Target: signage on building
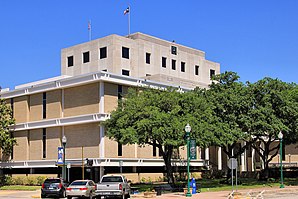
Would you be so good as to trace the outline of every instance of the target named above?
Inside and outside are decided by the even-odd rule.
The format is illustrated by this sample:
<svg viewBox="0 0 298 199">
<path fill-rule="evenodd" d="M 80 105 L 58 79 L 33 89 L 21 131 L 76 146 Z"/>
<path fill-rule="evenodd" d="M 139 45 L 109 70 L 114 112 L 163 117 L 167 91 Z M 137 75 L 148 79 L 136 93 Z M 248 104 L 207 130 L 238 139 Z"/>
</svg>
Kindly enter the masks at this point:
<svg viewBox="0 0 298 199">
<path fill-rule="evenodd" d="M 57 164 L 63 164 L 63 147 L 58 147 L 58 159 Z"/>
<path fill-rule="evenodd" d="M 196 147 L 196 140 L 194 139 L 190 139 L 190 149 L 189 147 L 190 153 L 190 160 L 194 160 L 197 159 L 196 156 L 196 150 L 197 152 Z"/>
</svg>

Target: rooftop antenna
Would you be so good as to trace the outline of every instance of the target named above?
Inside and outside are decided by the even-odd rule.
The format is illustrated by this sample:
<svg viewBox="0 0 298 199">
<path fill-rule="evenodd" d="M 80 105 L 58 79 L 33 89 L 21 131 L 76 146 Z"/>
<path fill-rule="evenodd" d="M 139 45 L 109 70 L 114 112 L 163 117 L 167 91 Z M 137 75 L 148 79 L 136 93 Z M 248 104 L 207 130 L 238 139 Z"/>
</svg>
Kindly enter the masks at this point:
<svg viewBox="0 0 298 199">
<path fill-rule="evenodd" d="M 130 8 L 130 4 L 129 2 L 128 6 L 124 11 L 124 15 L 128 14 L 128 38 L 130 35 L 130 12 L 131 12 Z"/>
</svg>

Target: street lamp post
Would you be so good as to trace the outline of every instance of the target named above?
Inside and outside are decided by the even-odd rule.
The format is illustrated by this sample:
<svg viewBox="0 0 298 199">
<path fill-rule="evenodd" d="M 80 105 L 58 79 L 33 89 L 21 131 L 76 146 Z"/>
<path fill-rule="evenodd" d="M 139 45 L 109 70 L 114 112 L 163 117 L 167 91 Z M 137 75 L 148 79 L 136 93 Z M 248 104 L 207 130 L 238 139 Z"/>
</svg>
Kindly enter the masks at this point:
<svg viewBox="0 0 298 199">
<path fill-rule="evenodd" d="M 281 131 L 280 131 L 278 135 L 278 137 L 280 141 L 280 179 L 281 177 L 280 182 L 280 188 L 284 188 L 283 175 L 282 160 L 282 143 L 283 135 Z"/>
<path fill-rule="evenodd" d="M 191 127 L 188 123 L 185 127 L 186 136 L 187 142 L 187 190 L 186 197 L 190 197 L 193 195 L 190 192 L 190 173 L 189 169 L 190 159 L 190 149 L 189 151 L 190 145 L 190 135 Z"/>
<path fill-rule="evenodd" d="M 66 177 L 66 170 L 65 157 L 66 153 L 65 155 L 65 151 L 67 140 L 67 139 L 65 135 L 64 134 L 62 138 L 63 150 L 63 164 L 62 173 L 62 177 L 65 181 Z"/>
</svg>

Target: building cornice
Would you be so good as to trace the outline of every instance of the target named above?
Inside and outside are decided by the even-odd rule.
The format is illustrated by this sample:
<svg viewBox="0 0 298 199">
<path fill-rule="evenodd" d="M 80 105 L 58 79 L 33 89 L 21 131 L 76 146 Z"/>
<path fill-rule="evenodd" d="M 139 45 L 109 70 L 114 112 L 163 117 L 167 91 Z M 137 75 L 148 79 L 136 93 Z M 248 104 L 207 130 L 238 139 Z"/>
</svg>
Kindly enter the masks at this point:
<svg viewBox="0 0 298 199">
<path fill-rule="evenodd" d="M 183 86 L 167 84 L 139 78 L 136 78 L 128 76 L 124 76 L 106 72 L 103 71 L 99 72 L 90 73 L 72 77 L 67 77 L 60 80 L 52 81 L 45 83 L 38 84 L 28 87 L 21 88 L 10 91 L 5 90 L 0 93 L 0 98 L 12 98 L 21 96 L 34 94 L 58 89 L 62 89 L 77 86 L 101 81 L 111 83 L 124 85 L 138 87 L 145 87 L 158 88 L 165 89 L 169 87 L 173 87 L 177 88 L 182 91 L 188 91 L 193 89 L 191 88 L 183 87 Z"/>
</svg>

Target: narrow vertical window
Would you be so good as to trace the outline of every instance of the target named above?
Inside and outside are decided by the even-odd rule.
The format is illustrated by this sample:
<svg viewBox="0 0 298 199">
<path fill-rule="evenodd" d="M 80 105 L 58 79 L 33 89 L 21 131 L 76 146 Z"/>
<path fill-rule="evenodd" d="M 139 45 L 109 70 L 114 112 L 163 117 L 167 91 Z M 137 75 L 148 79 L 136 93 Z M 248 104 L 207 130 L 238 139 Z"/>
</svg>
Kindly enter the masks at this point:
<svg viewBox="0 0 298 199">
<path fill-rule="evenodd" d="M 46 158 L 46 128 L 43 128 L 43 134 L 42 138 L 43 148 L 43 158 Z"/>
<path fill-rule="evenodd" d="M 10 153 L 11 159 L 11 161 L 14 157 L 14 147 L 12 147 L 11 150 L 11 155 Z M 10 137 L 13 138 L 14 138 L 14 136 L 13 132 L 10 132 Z"/>
<path fill-rule="evenodd" d="M 176 70 L 176 60 L 173 60 L 172 58 L 172 70 Z"/>
<path fill-rule="evenodd" d="M 181 72 L 185 72 L 185 62 L 181 62 Z"/>
<path fill-rule="evenodd" d="M 10 101 L 11 107 L 12 119 L 14 116 L 14 98 L 11 98 Z"/>
<path fill-rule="evenodd" d="M 100 48 L 100 59 L 108 58 L 107 57 L 107 47 L 104 47 Z"/>
<path fill-rule="evenodd" d="M 177 47 L 175 46 L 171 46 L 171 52 L 173 55 L 177 55 Z"/>
<path fill-rule="evenodd" d="M 122 48 L 122 58 L 130 59 L 129 58 L 129 48 L 123 47 Z"/>
<path fill-rule="evenodd" d="M 215 74 L 215 70 L 211 69 L 210 70 L 210 79 L 212 79 L 212 78 Z"/>
<path fill-rule="evenodd" d="M 72 67 L 74 63 L 74 59 L 73 56 L 69 56 L 68 58 L 67 56 L 67 65 L 68 67 Z"/>
<path fill-rule="evenodd" d="M 90 60 L 90 55 L 89 51 L 85 52 L 83 54 L 83 63 L 88 63 Z"/>
<path fill-rule="evenodd" d="M 195 75 L 199 75 L 199 66 L 197 64 L 195 67 Z"/>
<path fill-rule="evenodd" d="M 43 102 L 42 108 L 43 106 L 43 112 L 42 110 L 43 114 L 43 119 L 47 118 L 46 117 L 46 92 L 43 92 L 43 99 L 42 104 Z"/>
<path fill-rule="evenodd" d="M 156 145 L 156 141 L 153 141 L 153 157 L 156 157 L 156 147 L 157 149 Z"/>
<path fill-rule="evenodd" d="M 121 100 L 123 96 L 123 94 L 122 85 L 118 85 L 118 100 Z"/>
<path fill-rule="evenodd" d="M 122 156 L 123 154 L 122 155 L 123 150 L 122 149 L 122 144 L 118 142 L 118 156 Z"/>
<path fill-rule="evenodd" d="M 162 57 L 162 67 L 166 68 L 166 62 L 167 58 L 166 57 Z"/>
<path fill-rule="evenodd" d="M 146 63 L 149 64 L 150 64 L 150 60 L 151 54 L 150 53 L 146 53 Z"/>
</svg>

